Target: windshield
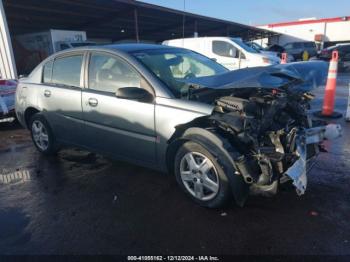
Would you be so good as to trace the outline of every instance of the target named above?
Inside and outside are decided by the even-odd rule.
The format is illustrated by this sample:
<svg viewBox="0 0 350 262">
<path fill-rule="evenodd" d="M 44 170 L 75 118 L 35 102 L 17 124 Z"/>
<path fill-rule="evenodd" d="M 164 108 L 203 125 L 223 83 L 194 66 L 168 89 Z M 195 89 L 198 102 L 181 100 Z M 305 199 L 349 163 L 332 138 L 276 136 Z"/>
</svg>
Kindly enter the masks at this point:
<svg viewBox="0 0 350 262">
<path fill-rule="evenodd" d="M 180 97 L 186 95 L 188 92 L 188 86 L 184 80 L 186 79 L 190 79 L 216 75 L 227 72 L 229 71 L 227 69 L 216 62 L 204 56 L 189 50 L 181 49 L 153 49 L 151 50 L 145 50 L 131 53 L 135 57 L 157 76 L 161 81 L 165 83 L 175 96 Z"/>
<path fill-rule="evenodd" d="M 241 48 L 250 53 L 260 53 L 260 52 L 251 47 L 246 44 L 241 40 L 236 38 L 231 38 L 232 41 L 241 47 Z"/>
<path fill-rule="evenodd" d="M 257 51 L 263 51 L 264 49 L 259 45 L 254 42 L 246 42 L 247 45 L 251 47 Z"/>
</svg>

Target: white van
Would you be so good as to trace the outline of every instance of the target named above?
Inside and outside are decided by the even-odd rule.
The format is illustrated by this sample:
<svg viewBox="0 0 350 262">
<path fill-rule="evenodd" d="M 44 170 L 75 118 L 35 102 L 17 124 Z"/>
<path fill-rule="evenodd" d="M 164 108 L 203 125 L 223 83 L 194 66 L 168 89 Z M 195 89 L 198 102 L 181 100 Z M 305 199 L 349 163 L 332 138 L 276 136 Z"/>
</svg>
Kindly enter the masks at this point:
<svg viewBox="0 0 350 262">
<path fill-rule="evenodd" d="M 195 51 L 215 60 L 230 70 L 235 70 L 241 68 L 261 66 L 266 66 L 280 63 L 280 59 L 276 56 L 262 53 L 245 44 L 240 38 L 220 37 L 198 37 L 196 38 L 188 38 L 167 40 L 162 43 L 164 45 L 186 48 Z"/>
</svg>

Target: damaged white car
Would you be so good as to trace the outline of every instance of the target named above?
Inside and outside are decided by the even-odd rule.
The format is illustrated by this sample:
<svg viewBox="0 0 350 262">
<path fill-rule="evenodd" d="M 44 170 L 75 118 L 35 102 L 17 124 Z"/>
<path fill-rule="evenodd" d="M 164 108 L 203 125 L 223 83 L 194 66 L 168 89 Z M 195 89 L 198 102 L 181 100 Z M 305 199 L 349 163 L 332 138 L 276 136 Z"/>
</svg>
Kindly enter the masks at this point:
<svg viewBox="0 0 350 262">
<path fill-rule="evenodd" d="M 43 61 L 28 77 L 20 81 L 16 96 L 16 111 L 19 121 L 31 131 L 33 141 L 38 150 L 45 154 L 54 154 L 63 146 L 72 145 L 109 155 L 122 160 L 164 171 L 175 175 L 177 182 L 187 195 L 200 205 L 213 208 L 222 206 L 233 197 L 237 203 L 242 206 L 250 193 L 266 195 L 276 194 L 281 183 L 291 180 L 299 195 L 305 192 L 307 184 L 307 172 L 318 153 L 320 143 L 325 139 L 332 139 L 341 135 L 341 128 L 337 125 L 316 125 L 308 115 L 309 103 L 313 96 L 310 91 L 324 81 L 328 65 L 323 62 L 313 62 L 244 69 L 231 72 L 209 58 L 185 49 L 155 45 L 135 44 L 126 44 L 73 49 L 58 53 Z"/>
</svg>

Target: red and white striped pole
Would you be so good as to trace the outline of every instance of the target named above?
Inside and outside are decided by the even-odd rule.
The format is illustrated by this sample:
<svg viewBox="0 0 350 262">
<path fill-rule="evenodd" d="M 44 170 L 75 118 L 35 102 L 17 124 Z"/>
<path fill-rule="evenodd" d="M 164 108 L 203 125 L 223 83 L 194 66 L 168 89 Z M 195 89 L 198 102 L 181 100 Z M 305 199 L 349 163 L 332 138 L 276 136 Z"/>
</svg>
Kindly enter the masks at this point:
<svg viewBox="0 0 350 262">
<path fill-rule="evenodd" d="M 334 111 L 335 98 L 336 92 L 337 75 L 338 65 L 338 57 L 339 59 L 338 51 L 333 51 L 332 54 L 332 58 L 330 62 L 328 74 L 327 81 L 322 109 L 322 111 L 320 112 L 316 112 L 316 115 L 321 117 L 338 118 L 342 116 L 342 114 Z"/>
</svg>

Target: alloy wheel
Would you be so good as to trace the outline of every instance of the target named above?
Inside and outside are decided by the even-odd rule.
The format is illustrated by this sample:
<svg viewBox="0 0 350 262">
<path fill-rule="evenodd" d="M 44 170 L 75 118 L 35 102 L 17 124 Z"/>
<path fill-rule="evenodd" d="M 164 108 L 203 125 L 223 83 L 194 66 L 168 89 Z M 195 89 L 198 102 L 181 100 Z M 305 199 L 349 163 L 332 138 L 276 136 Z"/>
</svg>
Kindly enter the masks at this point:
<svg viewBox="0 0 350 262">
<path fill-rule="evenodd" d="M 36 120 L 32 122 L 32 129 L 31 127 L 34 142 L 39 149 L 43 151 L 47 150 L 49 146 L 49 140 L 48 133 L 46 128 L 42 122 L 38 120 Z"/>
<path fill-rule="evenodd" d="M 203 201 L 207 201 L 212 199 L 216 196 L 219 191 L 219 179 L 217 171 L 214 165 L 211 160 L 204 155 L 200 153 L 196 152 L 189 152 L 183 156 L 180 162 L 180 174 L 182 182 L 189 193 L 199 200 Z"/>
</svg>

